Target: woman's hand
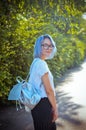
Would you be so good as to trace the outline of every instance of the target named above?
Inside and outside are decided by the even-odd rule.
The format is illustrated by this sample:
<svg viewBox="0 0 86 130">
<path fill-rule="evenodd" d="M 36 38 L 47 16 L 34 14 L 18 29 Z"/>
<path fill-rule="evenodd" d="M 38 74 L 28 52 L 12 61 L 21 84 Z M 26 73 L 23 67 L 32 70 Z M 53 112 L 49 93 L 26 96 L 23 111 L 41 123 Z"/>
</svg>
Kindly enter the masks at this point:
<svg viewBox="0 0 86 130">
<path fill-rule="evenodd" d="M 44 85 L 46 93 L 47 93 L 47 96 L 51 104 L 52 108 L 52 121 L 54 122 L 58 117 L 58 113 L 57 108 L 55 95 L 51 85 L 48 73 L 44 74 L 42 77 L 42 81 Z"/>
<path fill-rule="evenodd" d="M 53 108 L 52 111 L 53 117 L 52 122 L 55 122 L 58 117 L 58 113 L 57 109 L 54 110 Z"/>
</svg>

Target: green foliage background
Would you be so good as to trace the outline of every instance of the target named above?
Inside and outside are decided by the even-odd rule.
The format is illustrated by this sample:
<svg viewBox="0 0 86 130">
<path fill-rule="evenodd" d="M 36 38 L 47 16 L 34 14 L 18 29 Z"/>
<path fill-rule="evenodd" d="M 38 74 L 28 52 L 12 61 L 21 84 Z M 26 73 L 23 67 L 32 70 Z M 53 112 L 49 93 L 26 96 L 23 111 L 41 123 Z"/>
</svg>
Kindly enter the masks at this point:
<svg viewBox="0 0 86 130">
<path fill-rule="evenodd" d="M 42 0 L 44 1 L 38 0 L 23 0 L 19 1 L 15 0 L 1 0 L 0 3 L 0 98 L 2 103 L 6 102 L 8 94 L 11 88 L 15 82 L 16 76 L 20 75 L 24 78 L 25 78 L 29 70 L 30 65 L 33 59 L 33 54 L 34 44 L 36 39 L 39 35 L 46 34 L 50 34 L 53 38 L 56 43 L 57 49 L 57 53 L 55 57 L 52 61 L 47 61 L 52 72 L 55 78 L 56 77 L 61 77 L 66 70 L 70 68 L 80 64 L 84 59 L 86 55 L 86 20 L 82 19 L 82 14 L 86 12 L 86 2 L 83 0 L 78 0 L 77 2 L 73 0 L 69 1 L 70 0 Z"/>
</svg>

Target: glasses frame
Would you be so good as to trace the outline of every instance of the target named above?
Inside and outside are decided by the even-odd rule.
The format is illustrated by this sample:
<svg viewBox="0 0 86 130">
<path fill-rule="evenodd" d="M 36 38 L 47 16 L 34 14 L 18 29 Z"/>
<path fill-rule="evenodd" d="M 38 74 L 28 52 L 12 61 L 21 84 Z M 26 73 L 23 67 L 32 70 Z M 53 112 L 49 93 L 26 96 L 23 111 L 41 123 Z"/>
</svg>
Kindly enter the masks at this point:
<svg viewBox="0 0 86 130">
<path fill-rule="evenodd" d="M 54 47 L 54 45 L 50 44 L 52 45 L 45 44 L 40 45 L 46 50 L 50 49 L 51 51 Z"/>
</svg>

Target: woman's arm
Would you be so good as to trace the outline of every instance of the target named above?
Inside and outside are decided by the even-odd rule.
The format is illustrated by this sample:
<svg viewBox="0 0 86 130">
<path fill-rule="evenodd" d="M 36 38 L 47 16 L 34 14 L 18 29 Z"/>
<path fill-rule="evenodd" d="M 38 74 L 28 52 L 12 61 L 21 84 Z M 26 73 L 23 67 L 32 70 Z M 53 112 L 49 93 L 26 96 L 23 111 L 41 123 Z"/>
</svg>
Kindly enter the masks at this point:
<svg viewBox="0 0 86 130">
<path fill-rule="evenodd" d="M 49 100 L 52 106 L 53 117 L 53 121 L 55 121 L 57 118 L 58 117 L 57 112 L 56 101 L 53 89 L 52 89 L 49 78 L 48 73 L 44 74 L 42 77 L 42 81 L 44 85 L 45 89 L 46 92 Z"/>
</svg>

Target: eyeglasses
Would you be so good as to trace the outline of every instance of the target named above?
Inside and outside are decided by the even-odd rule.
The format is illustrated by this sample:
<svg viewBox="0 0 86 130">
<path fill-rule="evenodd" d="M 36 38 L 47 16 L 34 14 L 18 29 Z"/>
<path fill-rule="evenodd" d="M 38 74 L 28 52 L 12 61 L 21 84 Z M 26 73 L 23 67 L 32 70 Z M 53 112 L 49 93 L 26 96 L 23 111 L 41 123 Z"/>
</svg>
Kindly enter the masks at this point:
<svg viewBox="0 0 86 130">
<path fill-rule="evenodd" d="M 40 45 L 46 50 L 51 49 L 55 48 L 54 47 L 51 43 L 51 45 L 45 44 Z"/>
</svg>

